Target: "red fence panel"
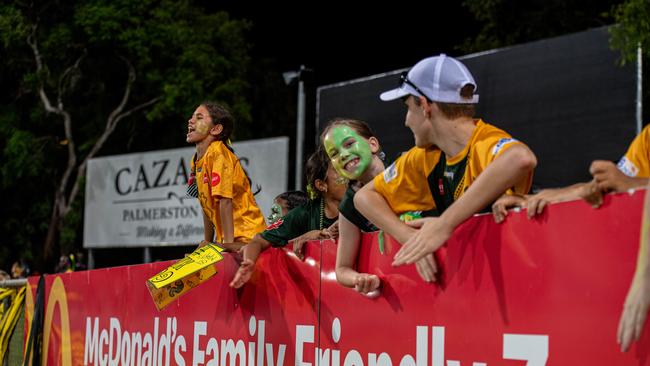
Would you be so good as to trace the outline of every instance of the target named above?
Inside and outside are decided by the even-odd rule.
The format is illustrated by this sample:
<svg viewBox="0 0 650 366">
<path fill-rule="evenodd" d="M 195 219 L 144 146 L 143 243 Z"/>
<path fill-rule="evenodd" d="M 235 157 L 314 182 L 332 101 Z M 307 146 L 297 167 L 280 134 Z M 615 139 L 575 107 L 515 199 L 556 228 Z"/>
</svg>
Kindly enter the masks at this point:
<svg viewBox="0 0 650 366">
<path fill-rule="evenodd" d="M 238 291 L 228 287 L 237 265 L 230 255 L 217 265 L 220 273 L 158 313 L 145 286 L 146 280 L 167 266 L 169 262 L 46 276 L 46 316 L 44 342 L 46 365 L 321 365 L 484 366 L 493 365 L 649 365 L 650 332 L 646 329 L 639 343 L 624 355 L 617 349 L 616 332 L 619 316 L 635 266 L 644 190 L 634 194 L 608 195 L 602 208 L 596 210 L 579 201 L 550 205 L 540 217 L 529 221 L 523 212 L 510 214 L 506 222 L 497 226 L 489 215 L 478 216 L 461 225 L 437 256 L 442 275 L 439 284 L 427 284 L 419 278 L 413 266 L 391 267 L 391 261 L 400 245 L 386 235 L 384 255 L 379 250 L 376 233 L 364 236 L 358 263 L 359 270 L 379 274 L 383 281 L 382 295 L 372 300 L 337 284 L 334 272 L 336 245 L 332 240 L 307 244 L 305 262 L 285 250 L 269 249 L 259 258 L 253 280 Z M 28 301 L 27 319 L 31 319 L 36 278 L 32 278 Z"/>
</svg>

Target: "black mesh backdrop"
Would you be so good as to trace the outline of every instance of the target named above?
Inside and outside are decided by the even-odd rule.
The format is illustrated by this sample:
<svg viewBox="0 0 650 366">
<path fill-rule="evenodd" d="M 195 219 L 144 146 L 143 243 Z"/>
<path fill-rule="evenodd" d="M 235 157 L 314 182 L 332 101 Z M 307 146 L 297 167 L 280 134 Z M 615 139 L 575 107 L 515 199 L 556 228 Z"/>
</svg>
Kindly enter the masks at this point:
<svg viewBox="0 0 650 366">
<path fill-rule="evenodd" d="M 618 53 L 609 49 L 607 28 L 600 28 L 571 35 L 549 39 L 482 54 L 461 58 L 471 71 L 477 81 L 480 98 L 477 116 L 507 131 L 530 146 L 539 158 L 535 176 L 535 185 L 541 187 L 557 187 L 589 179 L 588 166 L 593 159 L 619 160 L 636 134 L 636 65 L 618 66 Z M 377 95 L 397 85 L 399 70 L 386 74 L 318 88 L 317 128 L 320 132 L 328 120 L 334 117 L 352 117 L 368 121 L 390 157 L 413 146 L 413 138 L 409 129 L 404 126 L 405 107 L 400 101 L 382 102 Z"/>
</svg>

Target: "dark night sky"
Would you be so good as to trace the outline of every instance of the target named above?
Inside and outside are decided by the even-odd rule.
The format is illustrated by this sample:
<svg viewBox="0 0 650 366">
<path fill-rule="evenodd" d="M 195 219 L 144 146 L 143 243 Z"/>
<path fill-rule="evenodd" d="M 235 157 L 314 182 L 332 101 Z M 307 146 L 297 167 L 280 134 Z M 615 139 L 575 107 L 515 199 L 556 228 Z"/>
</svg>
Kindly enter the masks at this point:
<svg viewBox="0 0 650 366">
<path fill-rule="evenodd" d="M 470 13 L 457 2 L 446 2 L 442 4 L 431 2 L 423 7 L 414 2 L 390 3 L 390 7 L 379 7 L 375 4 L 362 5 L 337 0 L 327 2 L 291 4 L 276 2 L 270 2 L 254 5 L 233 1 L 220 2 L 220 6 L 236 18 L 245 18 L 253 22 L 252 41 L 254 45 L 253 56 L 274 59 L 279 72 L 298 69 L 301 64 L 313 69 L 316 85 L 324 85 L 411 66 L 421 59 L 443 52 L 453 55 L 459 55 L 454 48 L 470 35 L 475 33 L 477 28 Z"/>
</svg>

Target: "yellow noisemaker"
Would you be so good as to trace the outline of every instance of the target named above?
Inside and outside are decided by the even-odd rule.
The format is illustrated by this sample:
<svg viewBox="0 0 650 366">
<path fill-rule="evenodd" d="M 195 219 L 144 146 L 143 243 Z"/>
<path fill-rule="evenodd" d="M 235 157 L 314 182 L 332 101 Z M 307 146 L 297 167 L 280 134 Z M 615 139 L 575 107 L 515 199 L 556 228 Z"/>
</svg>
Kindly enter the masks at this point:
<svg viewBox="0 0 650 366">
<path fill-rule="evenodd" d="M 158 310 L 162 309 L 181 296 L 193 288 L 204 282 L 217 273 L 214 264 L 223 259 L 222 248 L 212 243 L 209 243 L 198 249 L 146 281 L 147 287 Z"/>
</svg>

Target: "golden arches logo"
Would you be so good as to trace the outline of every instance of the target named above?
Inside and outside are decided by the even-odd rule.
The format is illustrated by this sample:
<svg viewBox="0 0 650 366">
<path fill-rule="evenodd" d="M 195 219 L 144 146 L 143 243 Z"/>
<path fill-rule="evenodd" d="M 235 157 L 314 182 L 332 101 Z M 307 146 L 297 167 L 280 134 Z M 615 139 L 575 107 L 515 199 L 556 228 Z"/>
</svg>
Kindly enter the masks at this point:
<svg viewBox="0 0 650 366">
<path fill-rule="evenodd" d="M 52 327 L 52 323 L 55 307 L 58 303 L 60 316 L 61 334 L 61 353 L 62 358 L 61 363 L 64 366 L 72 366 L 72 354 L 70 332 L 70 325 L 67 298 L 65 287 L 61 278 L 57 276 L 52 283 L 47 301 L 44 322 L 42 364 L 46 366 Z M 26 319 L 29 325 L 33 319 L 34 305 L 34 300 L 31 289 L 32 285 L 30 287 L 27 292 L 26 299 Z"/>
</svg>

